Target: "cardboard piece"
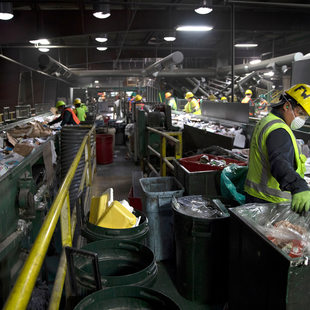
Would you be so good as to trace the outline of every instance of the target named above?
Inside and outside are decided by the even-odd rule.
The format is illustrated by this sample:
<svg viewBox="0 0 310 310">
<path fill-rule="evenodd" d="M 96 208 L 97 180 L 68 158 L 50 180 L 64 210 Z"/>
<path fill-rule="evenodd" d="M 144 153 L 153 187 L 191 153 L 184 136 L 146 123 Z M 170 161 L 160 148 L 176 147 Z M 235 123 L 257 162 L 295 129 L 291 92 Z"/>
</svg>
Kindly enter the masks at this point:
<svg viewBox="0 0 310 310">
<path fill-rule="evenodd" d="M 26 144 L 21 143 L 17 143 L 14 148 L 13 151 L 13 152 L 17 152 L 16 153 L 25 157 L 29 155 L 32 151 L 33 150 L 33 146 Z"/>
<path fill-rule="evenodd" d="M 50 186 L 51 186 L 53 180 L 54 174 L 53 164 L 52 159 L 52 150 L 51 141 L 44 145 L 43 154 L 44 166 L 45 164 L 46 177 L 47 185 Z"/>
<path fill-rule="evenodd" d="M 8 133 L 7 134 L 7 138 L 10 144 L 12 144 L 14 147 L 17 143 L 17 140 Z"/>
<path fill-rule="evenodd" d="M 7 132 L 14 138 L 21 138 L 19 137 L 25 138 L 29 137 L 27 138 L 46 137 L 52 135 L 52 130 L 48 128 L 43 126 L 40 122 L 32 122 L 26 124 L 22 126 L 17 126 Z"/>
</svg>

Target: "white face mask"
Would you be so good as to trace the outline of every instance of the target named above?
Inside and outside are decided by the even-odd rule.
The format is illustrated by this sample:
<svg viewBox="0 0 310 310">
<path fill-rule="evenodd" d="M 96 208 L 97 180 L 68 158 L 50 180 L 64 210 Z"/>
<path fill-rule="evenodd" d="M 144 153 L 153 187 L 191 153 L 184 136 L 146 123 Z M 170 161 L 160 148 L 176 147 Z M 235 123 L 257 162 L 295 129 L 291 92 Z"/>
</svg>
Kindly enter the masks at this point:
<svg viewBox="0 0 310 310">
<path fill-rule="evenodd" d="M 299 129 L 304 126 L 306 121 L 306 117 L 296 116 L 295 115 L 294 110 L 293 112 L 293 108 L 292 111 L 295 117 L 291 123 L 290 127 L 292 130 L 296 130 Z"/>
</svg>

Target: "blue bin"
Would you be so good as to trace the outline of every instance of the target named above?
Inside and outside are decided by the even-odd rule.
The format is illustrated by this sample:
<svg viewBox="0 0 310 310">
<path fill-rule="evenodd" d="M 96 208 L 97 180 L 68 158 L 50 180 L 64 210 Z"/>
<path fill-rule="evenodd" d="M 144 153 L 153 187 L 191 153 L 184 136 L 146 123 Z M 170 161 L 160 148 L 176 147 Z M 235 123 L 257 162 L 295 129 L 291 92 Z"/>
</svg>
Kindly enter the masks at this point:
<svg viewBox="0 0 310 310">
<path fill-rule="evenodd" d="M 143 191 L 142 200 L 142 208 L 149 221 L 149 233 L 147 237 L 147 245 L 153 252 L 157 261 L 171 259 L 174 252 L 173 239 L 173 215 L 171 203 L 173 196 L 177 198 L 183 196 L 184 189 L 180 182 L 175 177 L 155 177 L 153 178 L 141 178 L 140 183 Z"/>
</svg>

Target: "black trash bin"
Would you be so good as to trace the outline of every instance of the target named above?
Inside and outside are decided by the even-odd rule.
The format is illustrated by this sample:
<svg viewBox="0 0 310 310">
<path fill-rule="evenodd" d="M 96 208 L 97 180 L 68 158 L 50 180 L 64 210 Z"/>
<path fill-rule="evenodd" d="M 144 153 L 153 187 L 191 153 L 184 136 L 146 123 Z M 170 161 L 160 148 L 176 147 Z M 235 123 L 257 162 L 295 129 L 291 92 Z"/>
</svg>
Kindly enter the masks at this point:
<svg viewBox="0 0 310 310">
<path fill-rule="evenodd" d="M 227 298 L 228 266 L 228 235 L 229 213 L 222 203 L 218 200 L 212 200 L 199 195 L 187 196 L 173 200 L 174 224 L 174 230 L 176 245 L 177 287 L 181 295 L 188 299 L 198 303 L 217 304 L 225 302 Z"/>
</svg>

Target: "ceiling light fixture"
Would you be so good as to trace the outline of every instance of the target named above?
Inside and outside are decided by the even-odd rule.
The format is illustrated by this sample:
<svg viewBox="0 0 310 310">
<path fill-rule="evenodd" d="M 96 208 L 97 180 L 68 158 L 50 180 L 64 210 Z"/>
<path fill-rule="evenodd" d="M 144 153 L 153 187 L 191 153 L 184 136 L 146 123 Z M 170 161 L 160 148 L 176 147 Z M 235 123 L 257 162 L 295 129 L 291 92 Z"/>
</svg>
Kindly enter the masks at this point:
<svg viewBox="0 0 310 310">
<path fill-rule="evenodd" d="M 13 18 L 14 17 L 13 12 L 12 3 L 10 2 L 0 2 L 0 20 L 9 20 Z"/>
<path fill-rule="evenodd" d="M 95 80 L 94 83 L 96 83 L 96 84 L 100 82 L 97 80 Z"/>
<path fill-rule="evenodd" d="M 174 31 L 173 31 L 166 33 L 166 35 L 164 36 L 164 40 L 170 42 L 172 42 L 176 40 L 176 35 Z"/>
<path fill-rule="evenodd" d="M 257 64 L 261 62 L 261 59 L 254 59 L 249 62 L 252 66 L 253 65 Z"/>
<path fill-rule="evenodd" d="M 187 25 L 189 26 L 181 26 L 177 27 L 176 31 L 187 31 L 198 32 L 209 31 L 213 29 L 213 27 L 209 26 L 193 26 Z"/>
<path fill-rule="evenodd" d="M 107 47 L 101 46 L 102 47 L 97 47 L 98 52 L 99 51 L 103 51 L 107 50 Z"/>
<path fill-rule="evenodd" d="M 50 44 L 50 41 L 46 39 L 38 39 L 36 40 L 30 40 L 29 42 L 33 44 L 37 44 L 48 45 Z"/>
<path fill-rule="evenodd" d="M 96 37 L 95 40 L 98 42 L 103 43 L 108 41 L 107 35 L 101 35 L 100 37 Z"/>
<path fill-rule="evenodd" d="M 239 44 L 235 44 L 235 47 L 246 48 L 256 47 L 259 45 L 255 43 L 241 43 Z"/>
<path fill-rule="evenodd" d="M 39 47 L 38 50 L 42 52 L 49 52 L 50 49 L 46 47 Z"/>
<path fill-rule="evenodd" d="M 202 2 L 202 6 L 198 8 L 195 9 L 195 12 L 199 14 L 204 15 L 209 13 L 213 11 L 213 10 L 210 6 L 212 5 L 212 1 L 211 0 L 207 1 L 208 0 L 203 0 Z"/>
<path fill-rule="evenodd" d="M 100 4 L 94 4 L 93 8 L 94 10 L 93 16 L 97 18 L 102 19 L 108 18 L 111 14 L 110 13 L 110 8 L 109 4 L 102 4 L 98 3 Z"/>
</svg>

